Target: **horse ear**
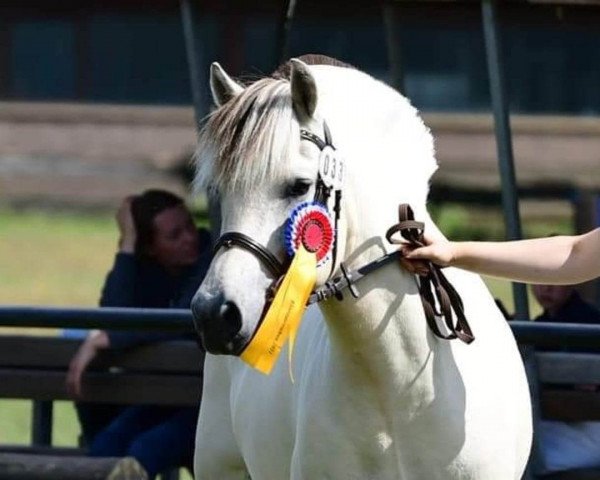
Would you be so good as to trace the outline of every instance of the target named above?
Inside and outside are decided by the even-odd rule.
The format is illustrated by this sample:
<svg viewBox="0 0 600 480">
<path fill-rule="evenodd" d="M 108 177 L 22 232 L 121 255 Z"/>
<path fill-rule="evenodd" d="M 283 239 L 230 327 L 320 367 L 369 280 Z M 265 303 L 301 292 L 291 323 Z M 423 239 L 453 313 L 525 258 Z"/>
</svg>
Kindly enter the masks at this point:
<svg viewBox="0 0 600 480">
<path fill-rule="evenodd" d="M 211 65 L 210 78 L 210 86 L 214 102 L 217 107 L 221 106 L 232 98 L 243 92 L 243 87 L 233 80 L 223 69 L 218 62 L 213 62 Z"/>
<path fill-rule="evenodd" d="M 296 59 L 291 59 L 291 81 L 292 103 L 297 116 L 301 120 L 306 120 L 312 118 L 317 105 L 317 92 L 316 83 L 312 74 L 308 66 L 300 60 Z"/>
</svg>

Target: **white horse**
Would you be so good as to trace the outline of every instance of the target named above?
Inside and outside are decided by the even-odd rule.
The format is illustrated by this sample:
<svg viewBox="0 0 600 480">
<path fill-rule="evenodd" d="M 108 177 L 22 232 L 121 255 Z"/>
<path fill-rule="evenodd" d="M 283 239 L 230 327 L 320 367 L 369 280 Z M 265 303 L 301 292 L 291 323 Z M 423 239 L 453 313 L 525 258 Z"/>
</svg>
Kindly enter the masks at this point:
<svg viewBox="0 0 600 480">
<path fill-rule="evenodd" d="M 445 273 L 464 299 L 465 312 L 476 338 L 472 344 L 440 339 L 427 327 L 415 279 L 394 261 L 358 282 L 359 298 L 330 299 L 307 310 L 292 356 L 293 383 L 289 376 L 287 355 L 282 354 L 270 377 L 257 372 L 236 357 L 251 338 L 265 306 L 265 294 L 274 276 L 257 255 L 236 247 L 219 249 L 193 303 L 197 325 L 207 350 L 203 396 L 196 438 L 195 471 L 196 479 L 311 480 L 317 479 L 490 480 L 520 479 L 528 459 L 532 434 L 529 392 L 521 359 L 510 329 L 480 277 L 450 267 Z M 219 192 L 223 233 L 234 231 L 247 235 L 284 261 L 281 227 L 298 202 L 313 199 L 320 150 L 312 143 L 301 139 L 301 127 L 322 138 L 326 121 L 337 151 L 346 161 L 337 246 L 337 260 L 332 270 L 331 259 L 318 269 L 318 284 L 323 284 L 342 260 L 355 269 L 395 249 L 383 238 L 388 227 L 397 222 L 397 204 L 409 203 L 432 235 L 438 233 L 425 208 L 429 179 L 436 168 L 432 136 L 406 98 L 367 74 L 344 66 L 312 65 L 292 59 L 286 78 L 264 78 L 243 89 L 215 63 L 211 70 L 211 87 L 217 108 L 206 124 L 198 154 L 198 183 Z"/>
</svg>

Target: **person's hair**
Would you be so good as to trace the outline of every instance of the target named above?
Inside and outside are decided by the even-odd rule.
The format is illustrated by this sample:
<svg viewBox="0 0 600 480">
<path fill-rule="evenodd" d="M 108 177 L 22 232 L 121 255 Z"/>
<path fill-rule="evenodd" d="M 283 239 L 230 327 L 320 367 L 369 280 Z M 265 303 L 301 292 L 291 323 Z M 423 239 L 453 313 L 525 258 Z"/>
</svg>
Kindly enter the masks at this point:
<svg viewBox="0 0 600 480">
<path fill-rule="evenodd" d="M 131 203 L 131 212 L 136 232 L 135 255 L 139 258 L 144 259 L 148 259 L 148 251 L 154 240 L 155 231 L 154 228 L 154 221 L 155 217 L 165 210 L 175 207 L 184 205 L 183 199 L 172 193 L 162 190 L 155 189 L 145 190 L 142 194 L 134 196 Z"/>
</svg>

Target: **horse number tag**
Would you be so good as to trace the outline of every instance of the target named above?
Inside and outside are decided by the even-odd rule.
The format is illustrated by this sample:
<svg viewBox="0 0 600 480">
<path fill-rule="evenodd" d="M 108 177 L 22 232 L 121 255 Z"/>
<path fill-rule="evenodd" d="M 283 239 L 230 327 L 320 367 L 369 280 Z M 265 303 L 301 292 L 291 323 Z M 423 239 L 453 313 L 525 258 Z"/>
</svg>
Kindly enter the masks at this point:
<svg viewBox="0 0 600 480">
<path fill-rule="evenodd" d="M 336 190 L 340 190 L 342 187 L 344 168 L 342 157 L 330 146 L 326 145 L 321 152 L 319 160 L 319 172 L 323 182 L 328 187 L 332 187 Z"/>
</svg>

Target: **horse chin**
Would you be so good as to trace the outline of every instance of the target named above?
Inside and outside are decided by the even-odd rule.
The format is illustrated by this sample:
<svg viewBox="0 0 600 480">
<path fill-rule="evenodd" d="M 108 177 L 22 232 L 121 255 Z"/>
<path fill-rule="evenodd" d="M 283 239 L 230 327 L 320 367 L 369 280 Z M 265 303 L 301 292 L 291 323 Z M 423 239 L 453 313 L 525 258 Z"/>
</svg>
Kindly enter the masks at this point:
<svg viewBox="0 0 600 480">
<path fill-rule="evenodd" d="M 205 350 L 211 354 L 239 356 L 246 347 L 252 337 L 252 331 L 245 327 L 244 316 L 245 309 L 240 307 L 237 301 L 222 293 L 208 294 L 201 289 L 194 297 L 191 303 L 191 308 L 193 316 L 193 324 Z"/>
<path fill-rule="evenodd" d="M 205 333 L 201 333 L 200 336 L 203 346 L 207 352 L 217 355 L 227 355 L 240 357 L 244 351 L 252 341 L 256 333 L 260 327 L 270 305 L 271 304 L 265 303 L 260 314 L 256 318 L 256 322 L 243 325 L 238 333 L 230 339 L 223 341 L 222 337 L 218 337 L 212 338 Z M 256 325 L 252 328 L 250 325 Z"/>
<path fill-rule="evenodd" d="M 209 353 L 216 355 L 227 355 L 239 357 L 245 349 L 251 340 L 245 336 L 239 335 L 224 343 L 221 339 L 217 339 L 201 335 L 200 337 L 203 348 Z"/>
</svg>

